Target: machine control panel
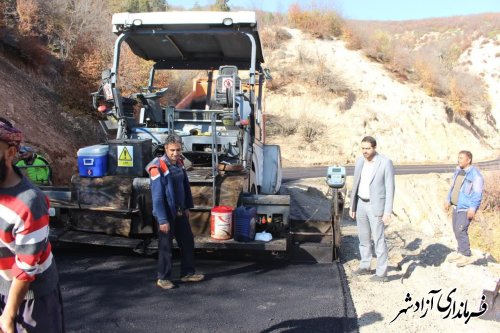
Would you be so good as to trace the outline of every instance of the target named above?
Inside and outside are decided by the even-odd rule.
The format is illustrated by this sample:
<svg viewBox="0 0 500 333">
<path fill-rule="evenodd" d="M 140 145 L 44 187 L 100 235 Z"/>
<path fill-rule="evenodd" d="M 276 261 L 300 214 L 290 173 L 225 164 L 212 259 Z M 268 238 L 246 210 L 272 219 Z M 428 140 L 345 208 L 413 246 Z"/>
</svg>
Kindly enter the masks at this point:
<svg viewBox="0 0 500 333">
<path fill-rule="evenodd" d="M 340 188 L 344 187 L 346 178 L 346 171 L 345 167 L 341 166 L 330 166 L 329 168 L 328 166 L 326 181 L 329 187 L 334 188 Z"/>
</svg>

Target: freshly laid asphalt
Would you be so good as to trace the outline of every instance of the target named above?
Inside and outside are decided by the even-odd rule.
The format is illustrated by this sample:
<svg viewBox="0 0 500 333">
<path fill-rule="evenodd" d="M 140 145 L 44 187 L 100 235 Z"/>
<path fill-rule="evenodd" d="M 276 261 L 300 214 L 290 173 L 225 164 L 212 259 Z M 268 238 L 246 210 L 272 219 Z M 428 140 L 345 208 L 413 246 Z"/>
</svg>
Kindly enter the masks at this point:
<svg viewBox="0 0 500 333">
<path fill-rule="evenodd" d="M 155 286 L 156 257 L 139 256 L 128 250 L 85 246 L 56 247 L 55 252 L 63 298 L 67 332 L 191 332 L 358 332 L 358 326 L 355 312 L 342 265 L 336 262 L 329 264 L 306 264 L 292 263 L 284 259 L 264 260 L 261 256 L 242 259 L 241 255 L 229 260 L 226 255 L 198 253 L 196 257 L 198 271 L 206 274 L 206 280 L 198 283 L 183 283 L 178 280 L 179 270 L 179 260 L 175 260 L 174 278 L 177 288 L 170 290 L 163 290 Z"/>
</svg>

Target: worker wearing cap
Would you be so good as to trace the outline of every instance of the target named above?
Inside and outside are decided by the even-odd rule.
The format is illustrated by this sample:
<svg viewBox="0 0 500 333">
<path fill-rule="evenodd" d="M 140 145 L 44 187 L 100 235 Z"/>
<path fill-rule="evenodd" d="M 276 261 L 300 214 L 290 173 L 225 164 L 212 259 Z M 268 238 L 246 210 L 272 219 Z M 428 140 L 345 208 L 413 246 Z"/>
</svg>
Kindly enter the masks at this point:
<svg viewBox="0 0 500 333">
<path fill-rule="evenodd" d="M 16 164 L 33 183 L 37 185 L 51 185 L 51 168 L 48 161 L 40 155 L 34 152 L 33 148 L 26 146 L 22 146 L 19 151 L 20 159 Z"/>
<path fill-rule="evenodd" d="M 63 308 L 59 284 L 58 274 L 48 238 L 49 230 L 49 201 L 40 189 L 27 180 L 13 163 L 17 155 L 23 135 L 21 131 L 17 129 L 7 120 L 0 116 L 0 312 L 0 332 L 33 332 L 45 333 L 50 332 L 57 333 L 64 332 Z"/>
</svg>

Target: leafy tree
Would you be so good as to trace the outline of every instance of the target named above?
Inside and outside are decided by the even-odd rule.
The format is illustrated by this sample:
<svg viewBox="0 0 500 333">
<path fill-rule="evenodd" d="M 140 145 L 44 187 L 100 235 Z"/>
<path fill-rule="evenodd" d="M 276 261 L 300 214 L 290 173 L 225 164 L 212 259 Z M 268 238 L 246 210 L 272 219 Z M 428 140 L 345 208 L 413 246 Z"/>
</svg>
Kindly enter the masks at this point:
<svg viewBox="0 0 500 333">
<path fill-rule="evenodd" d="M 160 11 L 164 11 L 168 10 L 169 6 L 167 1 L 163 0 L 111 0 L 110 5 L 113 12 L 145 12 Z"/>
<path fill-rule="evenodd" d="M 230 1 L 228 0 L 216 0 L 214 5 L 212 5 L 212 10 L 217 11 L 230 11 L 230 8 L 227 3 Z"/>
<path fill-rule="evenodd" d="M 202 9 L 202 8 L 199 3 L 200 2 L 196 1 L 193 6 L 192 9 L 193 10 L 197 11 L 201 11 Z"/>
</svg>

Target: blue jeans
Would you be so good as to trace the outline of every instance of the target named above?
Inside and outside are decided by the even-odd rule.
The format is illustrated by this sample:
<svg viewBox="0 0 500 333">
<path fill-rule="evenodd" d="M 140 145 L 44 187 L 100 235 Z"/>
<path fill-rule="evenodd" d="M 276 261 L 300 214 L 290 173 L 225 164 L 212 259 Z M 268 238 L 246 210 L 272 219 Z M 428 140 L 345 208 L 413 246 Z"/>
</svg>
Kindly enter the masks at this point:
<svg viewBox="0 0 500 333">
<path fill-rule="evenodd" d="M 158 270 L 157 278 L 163 280 L 170 280 L 172 271 L 172 258 L 173 236 L 176 240 L 181 252 L 181 276 L 195 273 L 194 264 L 194 238 L 188 220 L 185 215 L 180 217 L 176 217 L 174 222 L 170 224 L 170 231 L 166 233 L 158 231 L 158 248 L 159 252 L 158 257 Z"/>
</svg>

